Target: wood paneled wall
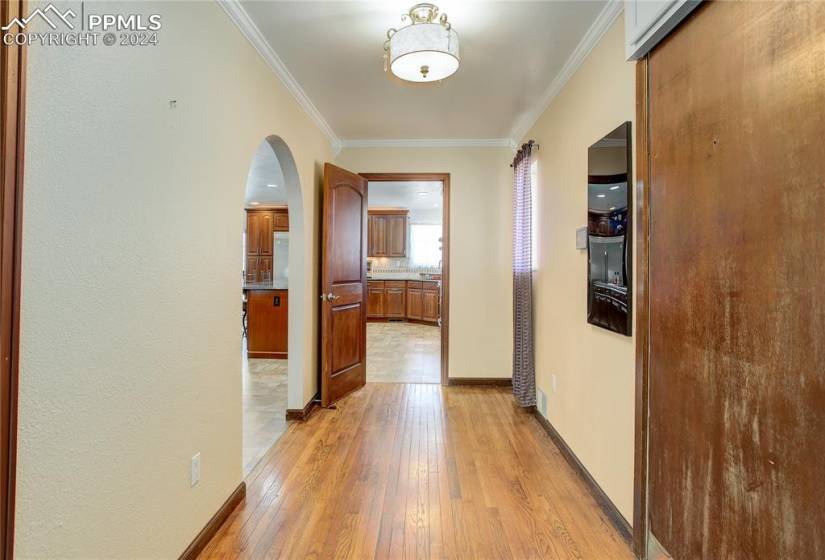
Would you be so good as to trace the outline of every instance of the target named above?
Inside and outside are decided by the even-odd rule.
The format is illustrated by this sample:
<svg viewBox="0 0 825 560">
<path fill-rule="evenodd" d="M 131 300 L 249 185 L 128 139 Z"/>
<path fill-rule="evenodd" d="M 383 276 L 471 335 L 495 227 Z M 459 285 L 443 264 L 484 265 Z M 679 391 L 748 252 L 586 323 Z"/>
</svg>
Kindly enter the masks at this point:
<svg viewBox="0 0 825 560">
<path fill-rule="evenodd" d="M 649 227 L 649 384 L 649 520 L 652 533 L 677 560 L 704 558 L 788 559 L 825 557 L 825 319 L 825 228 L 825 2 L 784 3 L 708 2 L 649 55 L 650 222 Z"/>
</svg>

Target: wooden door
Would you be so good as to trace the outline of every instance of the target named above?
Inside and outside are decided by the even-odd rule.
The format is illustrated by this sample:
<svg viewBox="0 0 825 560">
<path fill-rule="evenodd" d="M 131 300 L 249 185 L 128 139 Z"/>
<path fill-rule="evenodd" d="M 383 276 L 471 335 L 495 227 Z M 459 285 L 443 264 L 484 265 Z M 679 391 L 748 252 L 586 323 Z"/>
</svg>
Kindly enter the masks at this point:
<svg viewBox="0 0 825 560">
<path fill-rule="evenodd" d="M 322 239 L 323 243 L 322 264 L 322 362 L 321 389 L 322 405 L 327 406 L 348 393 L 363 386 L 366 378 L 366 354 L 367 282 L 366 270 L 367 248 L 367 181 L 362 177 L 326 162 L 324 170 Z"/>
<path fill-rule="evenodd" d="M 385 311 L 385 285 L 383 281 L 368 281 L 368 291 L 367 314 L 369 318 L 383 318 L 386 316 Z"/>
<path fill-rule="evenodd" d="M 386 255 L 390 257 L 406 257 L 406 233 L 407 219 L 406 214 L 394 214 L 385 216 L 386 224 L 385 228 L 386 234 Z"/>
<path fill-rule="evenodd" d="M 777 3 L 705 2 L 677 30 L 653 51 L 649 60 L 649 346 L 649 521 L 652 534 L 676 560 L 703 558 L 782 559 L 822 558 L 825 553 L 825 348 L 825 244 L 822 225 L 825 214 L 825 39 L 825 2 L 787 2 Z"/>
<path fill-rule="evenodd" d="M 0 135 L 2 139 L 2 163 L 0 175 L 0 222 L 0 321 L 0 453 L 0 557 L 9 559 L 13 557 L 16 463 L 18 374 L 19 370 L 20 280 L 22 244 L 23 183 L 26 59 L 25 49 L 13 44 L 0 48 L 0 70 L 2 74 L 2 85 L 0 89 Z M 8 1 L 0 3 L 0 21 L 7 22 L 25 17 L 29 12 L 26 1 Z"/>
<path fill-rule="evenodd" d="M 386 281 L 386 316 L 390 318 L 404 318 L 406 311 L 406 281 Z"/>
</svg>

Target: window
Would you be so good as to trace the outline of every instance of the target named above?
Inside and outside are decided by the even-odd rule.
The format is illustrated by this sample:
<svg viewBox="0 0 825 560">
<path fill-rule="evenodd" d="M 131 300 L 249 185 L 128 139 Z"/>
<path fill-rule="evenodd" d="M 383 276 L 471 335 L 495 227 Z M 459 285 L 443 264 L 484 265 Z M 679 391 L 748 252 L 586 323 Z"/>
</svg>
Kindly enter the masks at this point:
<svg viewBox="0 0 825 560">
<path fill-rule="evenodd" d="M 411 265 L 421 267 L 438 267 L 441 263 L 441 238 L 442 230 L 441 225 L 419 224 L 412 224 L 410 228 L 411 234 Z"/>
</svg>

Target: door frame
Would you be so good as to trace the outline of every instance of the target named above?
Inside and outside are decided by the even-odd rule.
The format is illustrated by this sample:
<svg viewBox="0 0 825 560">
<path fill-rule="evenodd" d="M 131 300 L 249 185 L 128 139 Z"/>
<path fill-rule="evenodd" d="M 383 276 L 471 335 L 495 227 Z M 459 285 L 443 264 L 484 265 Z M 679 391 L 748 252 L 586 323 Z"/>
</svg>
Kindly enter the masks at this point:
<svg viewBox="0 0 825 560">
<path fill-rule="evenodd" d="M 634 467 L 633 548 L 639 560 L 646 560 L 648 555 L 648 484 L 649 376 L 650 324 L 649 320 L 650 282 L 649 268 L 650 190 L 649 178 L 650 168 L 649 133 L 649 87 L 648 54 L 635 64 L 636 78 L 636 169 L 635 200 L 636 238 L 635 242 L 636 256 L 635 294 L 636 332 L 635 365 L 635 424 Z"/>
<path fill-rule="evenodd" d="M 4 560 L 13 557 L 18 404 L 22 234 L 26 79 L 26 49 L 17 45 L 0 47 L 0 70 L 2 74 L 2 86 L 0 90 L 0 114 L 2 118 L 2 165 L 0 175 L 2 198 L 2 234 L 0 238 L 0 330 L 0 348 L 2 353 L 0 383 L 0 468 L 3 474 L 0 484 L 2 491 L 0 507 L 0 554 Z M 22 18 L 27 12 L 27 0 L 13 0 L 0 4 L 0 21 L 10 21 L 15 17 Z"/>
<path fill-rule="evenodd" d="M 440 376 L 442 385 L 446 386 L 449 382 L 449 276 L 450 250 L 450 173 L 369 173 L 361 172 L 360 175 L 369 181 L 377 182 L 430 181 L 442 181 L 442 284 L 440 309 L 441 319 L 441 369 Z"/>
</svg>

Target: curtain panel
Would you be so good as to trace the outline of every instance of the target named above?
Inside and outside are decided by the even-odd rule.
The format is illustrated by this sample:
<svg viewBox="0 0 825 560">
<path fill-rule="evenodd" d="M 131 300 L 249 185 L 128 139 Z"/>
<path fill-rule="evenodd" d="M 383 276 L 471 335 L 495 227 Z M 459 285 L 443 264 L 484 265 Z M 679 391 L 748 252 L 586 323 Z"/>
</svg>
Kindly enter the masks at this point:
<svg viewBox="0 0 825 560">
<path fill-rule="evenodd" d="M 536 395 L 532 301 L 532 192 L 531 175 L 532 153 L 535 144 L 531 141 L 522 146 L 517 153 L 512 165 L 514 172 L 513 198 L 513 291 L 514 335 L 512 383 L 514 396 L 519 405 L 523 407 L 536 406 Z"/>
</svg>

